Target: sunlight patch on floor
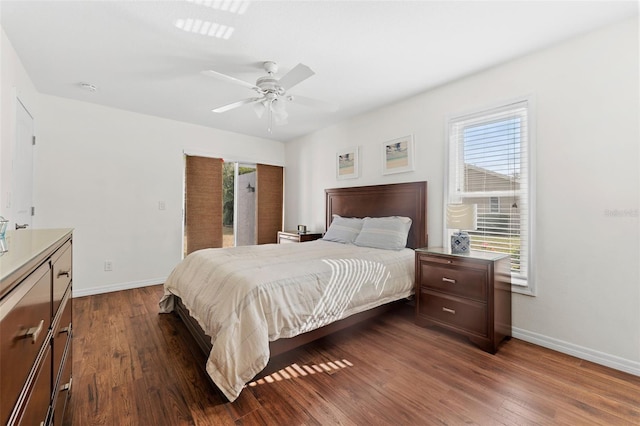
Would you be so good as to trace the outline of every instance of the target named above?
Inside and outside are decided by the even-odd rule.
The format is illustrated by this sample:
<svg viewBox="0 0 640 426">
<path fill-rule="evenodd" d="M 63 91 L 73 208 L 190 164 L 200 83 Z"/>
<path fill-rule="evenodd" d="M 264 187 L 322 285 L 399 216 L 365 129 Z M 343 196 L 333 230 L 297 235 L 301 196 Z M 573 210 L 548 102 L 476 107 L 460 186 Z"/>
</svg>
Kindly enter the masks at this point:
<svg viewBox="0 0 640 426">
<path fill-rule="evenodd" d="M 341 369 L 354 366 L 347 359 L 330 362 L 309 365 L 305 365 L 299 366 L 296 362 L 278 371 L 249 383 L 245 386 L 254 387 L 260 385 L 277 382 L 285 380 L 289 380 L 300 377 L 321 373 L 333 374 Z"/>
</svg>

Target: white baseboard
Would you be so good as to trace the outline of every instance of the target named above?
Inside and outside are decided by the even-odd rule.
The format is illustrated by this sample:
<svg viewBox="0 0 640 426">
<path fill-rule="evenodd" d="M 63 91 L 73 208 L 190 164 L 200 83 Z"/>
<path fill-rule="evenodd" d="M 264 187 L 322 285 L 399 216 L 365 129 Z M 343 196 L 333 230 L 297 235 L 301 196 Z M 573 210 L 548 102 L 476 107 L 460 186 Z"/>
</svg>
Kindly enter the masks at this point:
<svg viewBox="0 0 640 426">
<path fill-rule="evenodd" d="M 513 327 L 512 330 L 512 336 L 519 339 L 582 359 L 635 375 L 640 377 L 640 362 L 630 360 L 584 347 L 560 340 L 529 331 Z"/>
<path fill-rule="evenodd" d="M 73 298 L 99 294 L 131 289 L 155 285 L 162 284 L 166 281 L 166 277 L 162 278 L 152 279 L 147 280 L 123 283 L 112 284 L 98 287 L 94 287 L 87 289 L 79 289 L 73 288 Z"/>
</svg>

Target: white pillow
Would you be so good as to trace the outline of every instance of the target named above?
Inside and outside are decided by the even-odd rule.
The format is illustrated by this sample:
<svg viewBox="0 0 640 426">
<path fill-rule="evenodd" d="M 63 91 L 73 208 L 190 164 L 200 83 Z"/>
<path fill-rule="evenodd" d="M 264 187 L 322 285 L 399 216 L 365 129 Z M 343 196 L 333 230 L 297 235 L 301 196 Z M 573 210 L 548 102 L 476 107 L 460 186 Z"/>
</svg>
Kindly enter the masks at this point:
<svg viewBox="0 0 640 426">
<path fill-rule="evenodd" d="M 363 224 L 363 219 L 359 218 L 344 218 L 338 215 L 334 214 L 329 228 L 322 239 L 324 240 L 348 244 L 353 244 L 361 229 Z"/>
<path fill-rule="evenodd" d="M 406 247 L 408 235 L 412 222 L 408 217 L 393 216 L 391 217 L 369 218 L 364 218 L 363 226 L 354 243 L 355 245 L 376 248 L 392 250 L 399 250 Z"/>
</svg>

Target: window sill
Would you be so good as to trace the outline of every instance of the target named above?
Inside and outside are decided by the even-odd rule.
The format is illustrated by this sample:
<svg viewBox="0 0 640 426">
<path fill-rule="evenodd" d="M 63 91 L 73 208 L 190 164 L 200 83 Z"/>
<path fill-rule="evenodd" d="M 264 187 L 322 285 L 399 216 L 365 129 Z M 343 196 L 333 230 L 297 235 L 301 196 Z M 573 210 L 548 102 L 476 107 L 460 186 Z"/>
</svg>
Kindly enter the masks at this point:
<svg viewBox="0 0 640 426">
<path fill-rule="evenodd" d="M 512 284 L 511 287 L 512 293 L 522 294 L 523 295 L 535 297 L 536 295 L 534 291 L 531 287 L 524 285 Z"/>
</svg>

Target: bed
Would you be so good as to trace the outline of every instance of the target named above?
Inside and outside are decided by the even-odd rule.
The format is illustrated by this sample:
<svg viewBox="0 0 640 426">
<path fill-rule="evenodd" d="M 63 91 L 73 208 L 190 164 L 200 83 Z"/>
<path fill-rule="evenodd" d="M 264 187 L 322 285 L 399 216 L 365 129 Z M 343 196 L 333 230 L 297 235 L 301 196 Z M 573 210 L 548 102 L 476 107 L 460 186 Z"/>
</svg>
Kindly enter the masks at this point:
<svg viewBox="0 0 640 426">
<path fill-rule="evenodd" d="M 267 365 L 269 358 L 380 314 L 413 294 L 415 269 L 413 248 L 427 246 L 426 215 L 427 182 L 408 183 L 329 189 L 325 190 L 327 239 L 296 244 L 273 244 L 202 250 L 190 254 L 175 268 L 165 283 L 165 293 L 160 303 L 160 312 L 176 312 L 207 357 L 206 370 L 213 382 L 230 401 L 235 401 L 246 384 Z M 385 243 L 398 244 L 390 249 L 379 248 L 375 244 L 379 235 L 368 233 L 375 222 L 374 231 L 379 232 L 380 224 L 393 223 L 395 227 L 401 220 L 408 229 L 403 241 L 394 243 L 393 234 L 384 234 Z M 363 229 L 354 231 L 355 244 L 342 241 L 355 223 Z M 369 245 L 366 240 L 366 235 L 375 237 Z"/>
</svg>

